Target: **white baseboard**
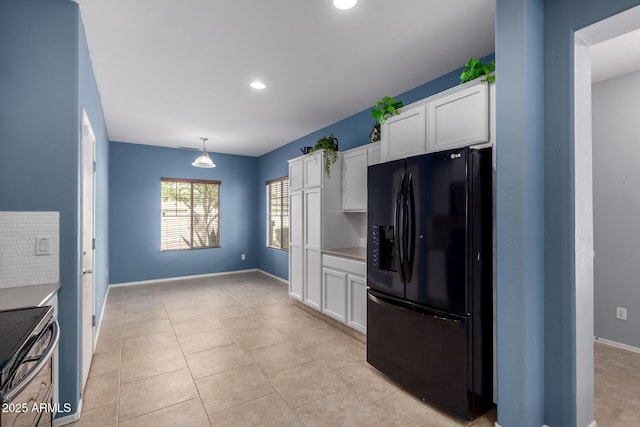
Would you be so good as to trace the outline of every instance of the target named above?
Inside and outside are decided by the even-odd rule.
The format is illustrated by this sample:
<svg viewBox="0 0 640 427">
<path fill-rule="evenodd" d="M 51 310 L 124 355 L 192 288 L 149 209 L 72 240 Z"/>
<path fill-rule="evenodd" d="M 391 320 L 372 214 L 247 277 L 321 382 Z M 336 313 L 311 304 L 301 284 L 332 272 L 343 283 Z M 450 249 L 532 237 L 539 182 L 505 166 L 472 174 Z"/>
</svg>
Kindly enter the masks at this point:
<svg viewBox="0 0 640 427">
<path fill-rule="evenodd" d="M 591 423 L 586 427 L 597 427 L 597 425 L 596 421 L 594 421 Z M 495 427 L 502 427 L 496 422 L 494 423 Z M 541 427 L 549 427 L 549 426 L 545 424 Z"/>
<path fill-rule="evenodd" d="M 97 324 L 96 330 L 95 333 L 93 345 L 94 352 L 95 354 L 96 343 L 97 345 L 98 340 L 103 317 L 105 308 L 106 307 L 109 295 L 109 286 L 107 286 L 107 290 L 105 296 L 100 314 L 100 316 L 96 316 Z"/>
<path fill-rule="evenodd" d="M 109 287 L 124 287 L 158 283 L 170 282 L 178 280 L 183 280 L 196 279 L 219 276 L 261 271 L 262 270 L 256 269 L 248 269 L 244 270 L 239 270 L 205 274 L 197 275 L 183 276 L 140 281 L 119 283 L 115 284 L 110 284 Z"/>
<path fill-rule="evenodd" d="M 594 341 L 596 341 L 610 346 L 619 348 L 638 353 L 640 353 L 640 348 L 610 340 L 602 338 L 596 337 L 594 337 Z M 591 427 L 593 426 L 588 426 Z"/>
<path fill-rule="evenodd" d="M 53 419 L 52 423 L 53 427 L 57 427 L 65 425 L 70 424 L 79 420 L 81 416 L 83 404 L 83 400 L 80 398 L 77 411 L 71 414 L 67 415 L 63 417 Z"/>
<path fill-rule="evenodd" d="M 282 282 L 288 285 L 288 280 L 286 280 L 280 277 L 260 269 L 256 270 L 274 279 Z"/>
</svg>

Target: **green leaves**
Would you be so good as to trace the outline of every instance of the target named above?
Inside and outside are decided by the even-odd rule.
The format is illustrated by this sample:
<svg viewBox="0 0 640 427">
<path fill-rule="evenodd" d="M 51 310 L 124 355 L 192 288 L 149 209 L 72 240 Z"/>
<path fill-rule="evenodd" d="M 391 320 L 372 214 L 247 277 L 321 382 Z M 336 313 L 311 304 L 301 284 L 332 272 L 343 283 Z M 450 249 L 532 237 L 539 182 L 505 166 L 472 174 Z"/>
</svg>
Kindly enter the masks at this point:
<svg viewBox="0 0 640 427">
<path fill-rule="evenodd" d="M 403 106 L 403 101 L 396 101 L 393 97 L 384 96 L 381 100 L 376 103 L 376 107 L 370 111 L 371 115 L 373 116 L 377 123 L 382 123 L 389 117 L 393 115 L 398 114 L 397 110 Z"/>
<path fill-rule="evenodd" d="M 463 71 L 460 76 L 461 84 L 475 79 L 485 74 L 487 82 L 495 82 L 495 75 L 491 75 L 495 70 L 495 60 L 485 65 L 481 60 L 474 58 L 470 58 L 465 65 L 465 69 Z"/>
<path fill-rule="evenodd" d="M 318 139 L 316 143 L 312 149 L 309 154 L 314 154 L 316 151 L 323 150 L 325 161 L 325 170 L 330 178 L 330 171 L 331 165 L 337 161 L 338 156 L 337 152 L 338 144 L 338 139 L 331 134 L 328 136 L 324 136 Z"/>
</svg>

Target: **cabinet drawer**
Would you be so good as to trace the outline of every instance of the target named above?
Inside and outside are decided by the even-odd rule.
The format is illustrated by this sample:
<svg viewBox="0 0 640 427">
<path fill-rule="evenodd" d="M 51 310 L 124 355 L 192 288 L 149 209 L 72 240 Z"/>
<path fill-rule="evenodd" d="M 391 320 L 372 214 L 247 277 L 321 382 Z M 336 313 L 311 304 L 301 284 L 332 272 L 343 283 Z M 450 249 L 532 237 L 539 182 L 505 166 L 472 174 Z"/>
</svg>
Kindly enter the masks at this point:
<svg viewBox="0 0 640 427">
<path fill-rule="evenodd" d="M 347 258 L 324 254 L 323 255 L 323 267 L 327 267 L 344 271 L 352 274 L 356 274 L 362 276 L 366 276 L 366 263 L 363 261 L 359 261 Z"/>
</svg>

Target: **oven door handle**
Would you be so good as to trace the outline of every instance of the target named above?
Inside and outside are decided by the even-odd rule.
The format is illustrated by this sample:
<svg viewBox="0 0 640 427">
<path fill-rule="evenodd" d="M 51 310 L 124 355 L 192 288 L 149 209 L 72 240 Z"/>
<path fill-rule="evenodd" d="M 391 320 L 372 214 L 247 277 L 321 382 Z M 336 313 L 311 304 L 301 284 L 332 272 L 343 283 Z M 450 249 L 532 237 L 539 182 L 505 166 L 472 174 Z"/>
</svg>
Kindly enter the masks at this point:
<svg viewBox="0 0 640 427">
<path fill-rule="evenodd" d="M 11 403 L 13 399 L 23 391 L 27 386 L 38 374 L 51 357 L 58 343 L 60 334 L 59 327 L 57 320 L 52 323 L 53 337 L 47 349 L 39 361 L 18 384 L 7 392 L 3 399 L 2 403 L 5 404 Z"/>
</svg>

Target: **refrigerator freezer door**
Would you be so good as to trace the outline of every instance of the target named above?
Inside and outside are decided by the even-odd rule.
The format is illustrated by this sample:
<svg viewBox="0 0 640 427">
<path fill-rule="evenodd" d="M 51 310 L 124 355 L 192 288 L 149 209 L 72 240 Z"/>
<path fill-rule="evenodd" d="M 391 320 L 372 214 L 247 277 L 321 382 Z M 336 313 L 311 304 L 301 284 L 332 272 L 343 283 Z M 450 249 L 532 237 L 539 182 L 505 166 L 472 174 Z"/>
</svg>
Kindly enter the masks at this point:
<svg viewBox="0 0 640 427">
<path fill-rule="evenodd" d="M 399 226 L 401 227 L 403 177 L 405 170 L 405 160 L 398 160 L 368 167 L 368 199 L 367 220 L 368 227 L 367 256 L 367 284 L 371 288 L 387 294 L 403 298 L 405 289 L 401 266 L 403 255 L 402 251 Z"/>
<path fill-rule="evenodd" d="M 435 404 L 464 418 L 470 418 L 472 414 L 472 403 L 468 385 L 468 376 L 470 367 L 468 363 L 468 332 L 471 321 L 469 317 L 457 316 L 448 317 L 411 310 L 369 293 L 367 304 L 367 362 L 423 400 Z"/>
<path fill-rule="evenodd" d="M 468 204 L 467 164 L 468 150 L 463 148 L 408 158 L 406 172 L 412 178 L 413 194 L 415 210 L 415 249 L 413 253 L 413 273 L 406 285 L 406 299 L 421 305 L 464 315 L 471 311 L 467 304 L 467 226 Z"/>
</svg>

